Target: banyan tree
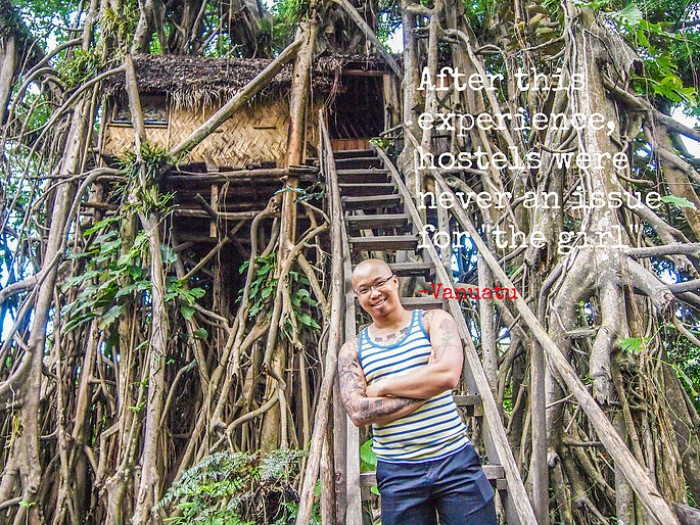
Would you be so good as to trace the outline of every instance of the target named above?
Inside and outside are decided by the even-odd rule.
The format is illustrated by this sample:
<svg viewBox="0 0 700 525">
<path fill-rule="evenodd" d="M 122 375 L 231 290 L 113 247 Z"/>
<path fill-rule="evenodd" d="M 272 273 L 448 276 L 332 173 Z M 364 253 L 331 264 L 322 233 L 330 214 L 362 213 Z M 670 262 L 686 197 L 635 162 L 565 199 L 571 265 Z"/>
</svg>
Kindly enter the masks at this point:
<svg viewBox="0 0 700 525">
<path fill-rule="evenodd" d="M 1 2 L 0 6 L 1 304 L 0 390 L 1 428 L 0 523 L 124 523 L 376 523 L 380 520 L 369 428 L 355 429 L 341 406 L 335 376 L 338 347 L 369 320 L 360 312 L 348 281 L 352 267 L 365 257 L 382 257 L 400 278 L 403 301 L 410 308 L 445 308 L 457 318 L 465 355 L 463 379 L 454 393 L 494 488 L 503 524 L 698 523 L 700 494 L 700 325 L 700 218 L 697 101 L 700 12 L 697 2 L 422 1 L 376 2 L 282 0 L 268 7 L 259 2 L 179 1 Z M 389 52 L 386 42 L 392 34 L 402 41 L 401 52 Z M 435 292 L 437 284 L 455 291 L 454 298 Z"/>
</svg>

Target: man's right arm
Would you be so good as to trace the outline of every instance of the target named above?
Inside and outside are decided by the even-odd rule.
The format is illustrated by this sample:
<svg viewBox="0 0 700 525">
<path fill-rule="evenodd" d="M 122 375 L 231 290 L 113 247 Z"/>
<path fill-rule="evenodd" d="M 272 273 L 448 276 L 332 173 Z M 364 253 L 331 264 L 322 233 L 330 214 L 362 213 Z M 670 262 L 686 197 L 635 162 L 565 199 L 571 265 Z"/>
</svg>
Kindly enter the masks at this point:
<svg viewBox="0 0 700 525">
<path fill-rule="evenodd" d="M 356 337 L 343 345 L 338 355 L 338 373 L 341 397 L 347 412 L 353 423 L 358 427 L 373 423 L 388 423 L 411 413 L 424 404 L 425 400 L 389 397 L 367 397 L 365 393 L 367 386 L 366 380 L 358 359 L 358 338 Z"/>
</svg>

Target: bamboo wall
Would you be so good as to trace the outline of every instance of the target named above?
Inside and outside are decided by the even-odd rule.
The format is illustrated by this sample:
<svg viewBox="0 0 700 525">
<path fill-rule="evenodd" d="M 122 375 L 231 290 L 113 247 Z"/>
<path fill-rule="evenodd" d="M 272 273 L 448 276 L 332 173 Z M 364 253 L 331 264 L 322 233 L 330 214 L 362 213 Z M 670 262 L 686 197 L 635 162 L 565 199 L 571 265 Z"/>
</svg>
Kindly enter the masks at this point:
<svg viewBox="0 0 700 525">
<path fill-rule="evenodd" d="M 261 99 L 239 111 L 199 145 L 184 159 L 185 163 L 205 162 L 222 167 L 241 168 L 251 164 L 269 162 L 281 167 L 286 146 L 289 117 L 288 100 L 284 99 Z M 178 144 L 208 119 L 218 108 L 206 108 L 198 110 L 176 109 L 170 105 L 161 110 L 163 119 L 167 124 L 145 126 L 148 138 L 152 143 L 169 149 Z M 113 104 L 108 111 L 109 117 L 102 140 L 102 153 L 113 157 L 119 155 L 133 144 L 133 127 L 129 124 L 114 122 L 115 108 Z M 315 120 L 309 119 L 307 141 L 312 144 L 316 144 L 318 140 L 318 129 Z M 316 115 L 323 102 L 317 101 L 309 115 Z M 143 101 L 145 115 L 148 110 L 148 101 Z"/>
</svg>

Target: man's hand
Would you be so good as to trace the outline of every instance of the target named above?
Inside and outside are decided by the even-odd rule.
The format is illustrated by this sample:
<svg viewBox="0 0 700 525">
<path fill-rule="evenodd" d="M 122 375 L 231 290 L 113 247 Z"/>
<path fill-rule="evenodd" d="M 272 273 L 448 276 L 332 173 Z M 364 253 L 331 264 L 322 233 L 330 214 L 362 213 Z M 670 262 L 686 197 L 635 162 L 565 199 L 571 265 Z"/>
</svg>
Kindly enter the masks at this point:
<svg viewBox="0 0 700 525">
<path fill-rule="evenodd" d="M 342 401 L 353 423 L 358 427 L 372 423 L 388 423 L 411 413 L 424 404 L 424 400 L 400 398 L 390 398 L 378 396 L 368 396 L 366 380 L 358 359 L 358 338 L 356 337 L 342 346 L 338 358 L 338 374 Z"/>
<path fill-rule="evenodd" d="M 428 399 L 445 391 L 454 389 L 457 385 L 462 371 L 464 355 L 461 341 L 455 321 L 451 315 L 441 310 L 427 311 L 424 317 L 424 324 L 430 337 L 432 351 L 428 364 L 403 375 L 388 377 L 369 385 L 366 392 L 367 396 L 392 396 L 417 399 Z"/>
<path fill-rule="evenodd" d="M 382 397 L 386 395 L 381 392 L 383 392 L 381 387 L 383 382 L 382 380 L 379 380 L 367 386 L 366 393 L 367 397 Z"/>
</svg>

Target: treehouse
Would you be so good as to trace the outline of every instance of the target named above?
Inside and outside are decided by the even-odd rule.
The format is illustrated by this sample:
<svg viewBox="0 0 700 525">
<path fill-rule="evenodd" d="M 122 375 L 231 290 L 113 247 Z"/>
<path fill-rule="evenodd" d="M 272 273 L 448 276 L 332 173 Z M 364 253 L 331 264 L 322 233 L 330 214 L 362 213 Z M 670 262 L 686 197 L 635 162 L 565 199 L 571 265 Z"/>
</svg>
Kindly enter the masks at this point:
<svg viewBox="0 0 700 525">
<path fill-rule="evenodd" d="M 397 102 L 385 103 L 397 91 L 380 57 L 325 55 L 316 60 L 312 73 L 311 92 L 307 114 L 303 166 L 284 166 L 290 117 L 288 97 L 292 81 L 292 65 L 285 66 L 268 85 L 184 157 L 161 181 L 162 189 L 173 193 L 176 206 L 173 216 L 175 230 L 183 241 L 210 242 L 217 238 L 217 220 L 222 231 L 227 231 L 235 222 L 248 220 L 264 209 L 271 197 L 284 186 L 285 177 L 293 173 L 303 186 L 315 182 L 317 169 L 312 166 L 318 143 L 318 110 L 325 107 L 334 149 L 342 150 L 367 148 L 370 138 L 377 136 L 391 120 L 398 117 Z M 190 56 L 136 55 L 133 60 L 147 138 L 151 144 L 171 150 L 203 124 L 220 108 L 236 95 L 270 63 L 271 59 L 219 59 Z M 119 156 L 132 149 L 134 134 L 125 85 L 125 76 L 114 76 L 106 87 L 105 123 L 100 140 L 100 152 L 108 164 L 114 163 Z M 245 255 L 244 245 L 249 242 L 249 235 L 240 235 L 238 251 Z"/>
<path fill-rule="evenodd" d="M 226 311 L 226 302 L 232 303 L 242 282 L 237 268 L 249 255 L 252 243 L 250 232 L 251 220 L 266 208 L 271 197 L 284 188 L 288 176 L 293 175 L 302 189 L 311 187 L 318 180 L 318 168 L 314 166 L 319 140 L 318 110 L 324 108 L 334 148 L 342 150 L 367 148 L 370 140 L 385 129 L 385 119 L 397 118 L 396 103 L 384 103 L 397 88 L 385 70 L 384 62 L 376 57 L 337 55 L 322 55 L 314 64 L 306 122 L 304 157 L 300 166 L 284 166 L 290 118 L 289 97 L 292 81 L 292 64 L 287 64 L 261 91 L 186 155 L 160 181 L 161 190 L 173 195 L 169 230 L 177 241 L 178 250 L 187 250 L 193 260 L 203 257 L 223 238 L 229 241 L 221 250 L 221 260 L 213 277 L 223 301 L 216 311 Z M 170 151 L 196 130 L 261 72 L 272 61 L 268 59 L 219 59 L 190 56 L 136 55 L 133 60 L 147 139 L 152 144 Z M 114 164 L 121 155 L 133 149 L 134 133 L 126 88 L 126 77 L 114 76 L 106 86 L 104 121 L 99 144 L 100 153 L 107 164 Z M 257 242 L 264 243 L 271 237 L 273 220 L 271 216 L 259 222 Z M 95 212 L 116 213 L 116 202 L 88 202 Z M 303 216 L 297 225 L 300 229 L 306 226 Z"/>
<path fill-rule="evenodd" d="M 238 93 L 270 63 L 270 59 L 220 59 L 186 56 L 141 55 L 133 58 L 148 140 L 161 147 L 171 149 L 197 129 L 225 103 Z M 381 60 L 375 57 L 326 55 L 317 60 L 312 76 L 312 92 L 306 130 L 307 153 L 311 156 L 318 139 L 317 113 L 322 106 L 328 108 L 329 131 L 335 149 L 360 149 L 368 146 L 368 139 L 377 136 L 385 127 L 385 118 L 391 119 L 391 103 L 385 107 L 384 101 L 394 90 Z M 196 170 L 201 165 L 227 170 L 257 167 L 265 168 L 282 167 L 286 145 L 289 116 L 288 94 L 291 85 L 292 69 L 289 64 L 243 109 L 238 111 L 211 135 L 188 154 L 183 163 Z M 105 157 L 114 158 L 133 145 L 133 130 L 125 87 L 124 76 L 116 78 L 107 85 L 108 100 L 105 113 L 105 123 L 100 149 Z"/>
</svg>

